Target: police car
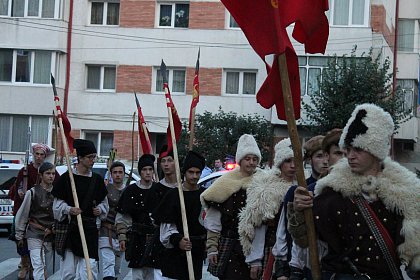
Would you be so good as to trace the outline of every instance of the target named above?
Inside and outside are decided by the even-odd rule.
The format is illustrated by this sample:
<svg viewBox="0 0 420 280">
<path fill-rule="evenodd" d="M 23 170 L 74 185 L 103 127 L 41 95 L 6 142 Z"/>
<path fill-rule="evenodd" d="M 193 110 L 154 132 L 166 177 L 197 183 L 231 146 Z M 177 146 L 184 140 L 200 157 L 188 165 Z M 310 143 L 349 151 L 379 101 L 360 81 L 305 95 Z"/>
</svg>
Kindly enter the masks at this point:
<svg viewBox="0 0 420 280">
<path fill-rule="evenodd" d="M 19 171 L 23 166 L 23 164 L 20 164 L 19 161 L 9 160 L 1 160 L 0 163 L 0 228 L 6 228 L 10 234 L 13 220 L 13 210 L 14 202 L 10 199 L 8 195 L 10 187 L 13 185 L 17 177 Z"/>
</svg>

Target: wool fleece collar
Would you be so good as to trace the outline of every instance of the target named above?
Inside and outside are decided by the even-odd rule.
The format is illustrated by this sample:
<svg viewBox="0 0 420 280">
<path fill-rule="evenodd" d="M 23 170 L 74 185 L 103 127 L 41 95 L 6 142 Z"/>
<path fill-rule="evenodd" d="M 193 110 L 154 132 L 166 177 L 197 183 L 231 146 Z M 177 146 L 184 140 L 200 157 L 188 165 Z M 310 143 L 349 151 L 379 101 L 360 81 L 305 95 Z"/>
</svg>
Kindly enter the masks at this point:
<svg viewBox="0 0 420 280">
<path fill-rule="evenodd" d="M 420 270 L 420 239 L 418 235 L 420 231 L 420 181 L 415 174 L 387 157 L 383 162 L 383 171 L 377 176 L 362 176 L 351 172 L 350 167 L 346 159 L 340 160 L 332 169 L 329 175 L 319 180 L 316 185 L 315 195 L 319 195 L 326 187 L 330 187 L 335 191 L 341 193 L 343 197 L 350 198 L 362 194 L 362 191 L 366 192 L 375 192 L 377 196 L 389 210 L 393 211 L 403 216 L 403 223 L 401 233 L 404 236 L 405 240 L 397 249 L 400 259 L 404 260 L 411 264 L 414 270 Z"/>
<path fill-rule="evenodd" d="M 228 199 L 232 195 L 237 192 L 241 189 L 247 189 L 251 180 L 254 175 L 262 171 L 257 168 L 257 172 L 253 175 L 245 177 L 241 174 L 238 167 L 233 170 L 223 175 L 219 178 L 205 191 L 201 194 L 200 199 L 203 206 L 206 210 L 208 208 L 207 201 L 212 202 L 218 203 L 222 203 Z"/>
<path fill-rule="evenodd" d="M 285 181 L 280 177 L 281 173 L 279 169 L 277 168 L 271 170 L 259 173 L 254 176 L 247 191 L 247 195 L 246 206 L 241 211 L 239 215 L 239 221 L 238 230 L 243 251 L 245 255 L 251 254 L 252 242 L 255 236 L 255 228 L 259 227 L 263 222 L 274 218 L 279 211 L 280 207 L 289 188 L 293 183 Z"/>
</svg>

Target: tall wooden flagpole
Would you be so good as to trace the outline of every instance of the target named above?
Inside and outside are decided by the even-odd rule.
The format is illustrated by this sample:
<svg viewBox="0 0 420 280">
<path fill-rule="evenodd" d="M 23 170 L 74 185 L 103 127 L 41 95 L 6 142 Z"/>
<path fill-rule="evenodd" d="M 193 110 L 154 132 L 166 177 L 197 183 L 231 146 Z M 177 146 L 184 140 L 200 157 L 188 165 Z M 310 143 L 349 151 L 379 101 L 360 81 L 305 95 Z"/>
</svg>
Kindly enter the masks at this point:
<svg viewBox="0 0 420 280">
<path fill-rule="evenodd" d="M 134 151 L 134 132 L 135 122 L 136 112 L 134 111 L 132 119 L 132 139 L 131 144 L 132 158 L 131 169 L 128 178 L 126 182 L 126 187 L 130 185 L 130 182 L 132 178 L 133 171 L 135 158 Z M 141 171 L 140 169 L 139 172 Z"/>
<path fill-rule="evenodd" d="M 58 96 L 56 90 L 54 77 L 51 74 L 51 82 L 53 86 L 55 104 L 56 106 L 55 114 L 58 120 L 62 142 L 64 149 L 68 171 L 69 173 L 70 182 L 75 208 L 80 208 L 74 178 L 69 155 L 69 148 L 66 136 L 64 132 L 63 124 L 61 114 L 62 114 Z M 92 271 L 90 264 L 90 260 L 86 240 L 82 220 L 81 214 L 76 215 L 79 232 L 81 239 L 83 252 L 86 265 L 88 279 L 93 280 L 93 276 Z"/>
<path fill-rule="evenodd" d="M 196 109 L 195 107 L 191 109 L 191 113 L 190 128 L 189 145 L 189 150 L 191 150 L 193 149 L 193 145 L 195 137 L 195 113 Z"/>
<path fill-rule="evenodd" d="M 302 152 L 294 114 L 292 97 L 291 93 L 290 82 L 288 74 L 287 62 L 285 53 L 283 53 L 278 56 L 279 67 L 283 93 L 284 105 L 288 130 L 291 141 L 294 154 L 297 176 L 298 185 L 307 188 L 305 178 L 303 165 Z M 304 211 L 305 221 L 307 228 L 308 241 L 309 245 L 310 260 L 312 275 L 314 280 L 321 280 L 321 275 L 318 258 L 316 234 L 314 225 L 312 209 L 310 208 Z"/>
</svg>

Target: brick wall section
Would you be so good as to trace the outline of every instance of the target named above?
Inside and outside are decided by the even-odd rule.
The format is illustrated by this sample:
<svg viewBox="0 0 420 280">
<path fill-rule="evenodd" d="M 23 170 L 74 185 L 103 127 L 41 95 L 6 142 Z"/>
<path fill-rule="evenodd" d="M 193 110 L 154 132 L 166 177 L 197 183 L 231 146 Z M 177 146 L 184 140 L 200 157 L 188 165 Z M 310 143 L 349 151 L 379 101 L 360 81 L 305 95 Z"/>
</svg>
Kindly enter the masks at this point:
<svg viewBox="0 0 420 280">
<path fill-rule="evenodd" d="M 200 86 L 200 95 L 215 96 L 220 96 L 221 94 L 222 72 L 222 68 L 200 68 L 199 78 Z M 193 82 L 195 71 L 195 67 L 187 68 L 186 79 L 187 83 L 186 86 L 186 93 L 190 95 L 192 94 Z"/>
<path fill-rule="evenodd" d="M 194 29 L 224 29 L 225 25 L 225 8 L 221 2 L 196 2 L 190 1 L 189 26 L 189 28 Z"/>
<path fill-rule="evenodd" d="M 116 92 L 131 92 L 135 91 L 141 93 L 151 93 L 152 71 L 152 66 L 145 66 L 123 65 L 119 65 L 117 71 L 117 79 L 116 84 L 117 82 Z"/>
<path fill-rule="evenodd" d="M 117 149 L 117 159 L 122 160 L 120 159 L 132 161 L 131 160 L 132 156 L 131 145 L 132 138 L 131 131 L 128 131 L 114 130 L 114 138 L 113 147 Z M 138 148 L 138 133 L 139 132 L 135 131 L 134 140 L 134 149 L 135 161 L 138 161 L 137 157 L 139 153 Z"/>
<path fill-rule="evenodd" d="M 120 0 L 120 27 L 152 28 L 154 27 L 155 13 L 156 2 L 148 0 Z"/>
<path fill-rule="evenodd" d="M 382 5 L 371 5 L 371 23 L 372 31 L 375 32 L 382 33 L 384 37 L 391 49 L 393 49 L 394 43 L 394 35 L 395 33 L 394 26 L 387 26 L 386 19 L 386 10 L 384 6 Z"/>
</svg>

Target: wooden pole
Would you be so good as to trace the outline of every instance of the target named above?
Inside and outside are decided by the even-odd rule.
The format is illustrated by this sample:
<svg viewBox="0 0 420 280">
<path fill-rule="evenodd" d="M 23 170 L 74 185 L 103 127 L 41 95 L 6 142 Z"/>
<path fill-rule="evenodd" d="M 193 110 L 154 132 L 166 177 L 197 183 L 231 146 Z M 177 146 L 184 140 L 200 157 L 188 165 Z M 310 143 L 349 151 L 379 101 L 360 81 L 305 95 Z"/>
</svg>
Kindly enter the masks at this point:
<svg viewBox="0 0 420 280">
<path fill-rule="evenodd" d="M 288 129 L 292 145 L 297 173 L 297 177 L 298 185 L 307 188 L 305 178 L 303 166 L 302 152 L 293 109 L 293 103 L 290 86 L 290 80 L 289 80 L 287 64 L 285 53 L 282 53 L 278 58 L 283 95 L 285 111 Z M 317 249 L 317 242 L 313 218 L 312 208 L 304 210 L 305 221 L 307 228 L 309 246 L 310 260 L 312 275 L 314 280 L 320 280 L 321 278 Z"/>
<path fill-rule="evenodd" d="M 126 186 L 129 186 L 132 177 L 134 165 L 135 158 L 134 151 L 134 133 L 135 121 L 136 113 L 135 110 L 133 114 L 132 125 L 132 140 L 131 138 L 132 158 L 131 169 L 129 175 L 129 176 L 126 182 Z M 139 171 L 140 173 L 140 170 Z"/>
<path fill-rule="evenodd" d="M 180 200 L 181 212 L 184 236 L 185 238 L 189 239 L 189 234 L 186 213 L 185 204 L 181 182 L 181 177 L 178 156 L 177 145 L 175 135 L 174 126 L 171 109 L 172 108 L 168 107 L 168 116 L 171 134 L 175 165 L 178 190 Z M 192 260 L 192 256 L 191 251 L 186 251 L 187 261 L 189 276 L 189 280 L 195 280 Z M 169 93 L 167 88 L 165 86 L 165 93 L 167 97 Z M 166 101 L 168 103 L 171 101 L 166 97 Z"/>
<path fill-rule="evenodd" d="M 192 110 L 191 115 L 190 132 L 189 143 L 189 150 L 193 150 L 193 146 L 195 137 L 195 113 L 196 109 L 195 106 Z"/>
<path fill-rule="evenodd" d="M 76 208 L 80 208 L 73 174 L 71 166 L 71 163 L 69 155 L 70 154 L 67 139 L 65 135 L 63 127 L 62 118 L 57 116 L 58 112 L 56 111 L 56 116 L 58 120 L 64 151 L 66 159 L 67 166 L 69 174 L 70 182 L 74 203 Z M 90 260 L 86 240 L 82 220 L 81 214 L 77 214 L 77 222 L 81 239 L 83 252 L 86 264 L 87 274 L 89 280 L 93 280 L 93 276 L 92 271 L 90 264 Z M 60 105 L 56 99 L 55 102 L 58 109 Z"/>
</svg>

